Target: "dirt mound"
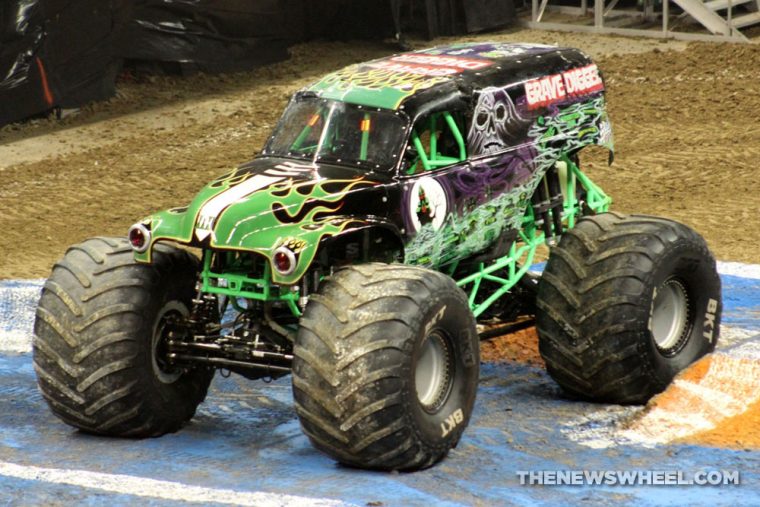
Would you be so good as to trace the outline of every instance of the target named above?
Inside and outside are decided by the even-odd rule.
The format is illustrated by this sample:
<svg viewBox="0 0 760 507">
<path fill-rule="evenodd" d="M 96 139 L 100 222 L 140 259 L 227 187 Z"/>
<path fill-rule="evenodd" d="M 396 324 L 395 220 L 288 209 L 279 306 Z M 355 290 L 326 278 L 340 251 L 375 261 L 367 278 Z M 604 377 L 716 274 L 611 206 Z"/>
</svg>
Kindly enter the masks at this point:
<svg viewBox="0 0 760 507">
<path fill-rule="evenodd" d="M 538 349 L 538 338 L 535 327 L 531 327 L 514 333 L 494 338 L 481 343 L 481 360 L 488 362 L 514 361 L 544 368 L 544 363 Z"/>
</svg>

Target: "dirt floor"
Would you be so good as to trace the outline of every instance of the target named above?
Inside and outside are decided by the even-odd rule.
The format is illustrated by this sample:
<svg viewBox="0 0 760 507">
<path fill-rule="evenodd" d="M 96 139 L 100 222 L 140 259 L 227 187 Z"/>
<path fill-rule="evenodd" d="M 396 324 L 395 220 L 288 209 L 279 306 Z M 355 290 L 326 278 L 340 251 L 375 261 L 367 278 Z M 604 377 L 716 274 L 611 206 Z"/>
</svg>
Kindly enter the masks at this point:
<svg viewBox="0 0 760 507">
<path fill-rule="evenodd" d="M 0 129 L 0 228 L 6 237 L 0 258 L 0 278 L 43 278 L 68 245 L 93 235 L 122 235 L 133 222 L 155 210 L 185 203 L 202 185 L 228 168 L 253 156 L 260 148 L 291 93 L 328 71 L 353 62 L 394 52 L 392 45 L 361 43 L 321 43 L 295 47 L 290 61 L 248 73 L 222 76 L 166 77 L 122 76 L 116 97 L 61 120 L 44 119 Z M 607 78 L 609 104 L 617 145 L 616 162 L 609 168 L 600 153 L 586 158 L 588 171 L 615 200 L 616 210 L 671 216 L 695 227 L 706 236 L 718 259 L 759 262 L 760 229 L 756 225 L 760 196 L 756 192 L 756 162 L 760 156 L 760 46 L 646 40 L 521 30 L 469 38 L 523 41 L 580 46 L 596 57 Z"/>
<path fill-rule="evenodd" d="M 115 98 L 66 117 L 41 119 L 0 129 L 0 229 L 5 237 L 0 255 L 0 279 L 44 277 L 69 245 L 95 235 L 123 235 L 131 224 L 153 211 L 186 203 L 210 179 L 255 156 L 292 93 L 325 73 L 345 65 L 395 52 L 395 47 L 378 43 L 319 43 L 293 48 L 290 61 L 245 74 L 180 78 L 123 75 Z M 605 75 L 617 148 L 615 163 L 609 168 L 602 153 L 590 153 L 584 161 L 589 174 L 614 198 L 616 210 L 670 216 L 700 230 L 720 260 L 759 262 L 760 228 L 756 227 L 760 204 L 756 168 L 760 155 L 760 46 L 631 39 L 523 30 L 467 38 L 548 43 L 580 47 L 596 58 Z M 541 366 L 533 329 L 483 344 L 485 360 L 515 360 Z M 701 439 L 707 443 L 725 442 L 730 435 L 707 435 Z M 415 42 L 417 47 L 452 41 Z M 757 409 L 748 416 L 757 424 Z"/>
</svg>

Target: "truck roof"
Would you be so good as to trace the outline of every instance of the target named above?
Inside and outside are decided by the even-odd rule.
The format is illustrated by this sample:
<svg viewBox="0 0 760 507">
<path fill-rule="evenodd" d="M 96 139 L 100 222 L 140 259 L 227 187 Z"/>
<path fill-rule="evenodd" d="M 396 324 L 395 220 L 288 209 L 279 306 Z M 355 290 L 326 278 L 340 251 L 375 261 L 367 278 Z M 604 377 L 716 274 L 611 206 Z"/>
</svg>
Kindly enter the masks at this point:
<svg viewBox="0 0 760 507">
<path fill-rule="evenodd" d="M 577 49 L 535 44 L 511 43 L 460 43 L 405 53 L 353 65 L 325 76 L 305 90 L 326 98 L 354 104 L 393 110 L 404 109 L 414 117 L 412 109 L 425 109 L 424 104 L 432 100 L 450 100 L 462 97 L 470 91 L 493 86 L 506 87 L 545 75 L 564 71 L 574 67 L 591 63 L 590 58 Z"/>
</svg>

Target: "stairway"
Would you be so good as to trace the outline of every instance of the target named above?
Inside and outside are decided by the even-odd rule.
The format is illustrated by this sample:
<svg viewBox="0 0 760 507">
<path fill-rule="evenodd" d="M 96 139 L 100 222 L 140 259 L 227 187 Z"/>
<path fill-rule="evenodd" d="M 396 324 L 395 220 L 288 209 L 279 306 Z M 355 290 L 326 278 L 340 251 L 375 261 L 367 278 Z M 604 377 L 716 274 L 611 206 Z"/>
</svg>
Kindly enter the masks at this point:
<svg viewBox="0 0 760 507">
<path fill-rule="evenodd" d="M 741 33 L 741 29 L 760 24 L 760 0 L 712 0 L 708 1 L 698 0 L 672 0 L 679 6 L 712 33 L 719 35 L 744 37 Z M 733 9 L 731 17 L 728 11 L 729 3 Z"/>
</svg>

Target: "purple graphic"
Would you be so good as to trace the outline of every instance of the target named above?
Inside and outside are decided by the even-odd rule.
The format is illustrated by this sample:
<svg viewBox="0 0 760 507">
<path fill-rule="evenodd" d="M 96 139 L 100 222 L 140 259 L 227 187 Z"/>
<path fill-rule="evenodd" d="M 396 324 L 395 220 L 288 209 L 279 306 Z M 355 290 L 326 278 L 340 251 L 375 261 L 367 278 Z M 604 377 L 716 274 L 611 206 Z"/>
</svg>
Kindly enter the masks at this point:
<svg viewBox="0 0 760 507">
<path fill-rule="evenodd" d="M 514 145 L 525 138 L 532 122 L 531 118 L 524 118 L 517 110 L 508 93 L 503 88 L 485 88 L 479 94 L 478 99 L 468 137 L 468 143 L 471 156 L 476 156 L 496 153 Z"/>
<path fill-rule="evenodd" d="M 534 160 L 536 156 L 536 149 L 530 145 L 524 145 L 497 157 L 474 164 L 469 172 L 460 171 L 452 175 L 452 184 L 457 194 L 468 207 L 476 206 L 484 203 L 503 193 L 508 192 L 527 183 L 533 175 L 535 168 Z"/>
</svg>

